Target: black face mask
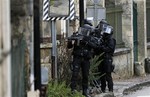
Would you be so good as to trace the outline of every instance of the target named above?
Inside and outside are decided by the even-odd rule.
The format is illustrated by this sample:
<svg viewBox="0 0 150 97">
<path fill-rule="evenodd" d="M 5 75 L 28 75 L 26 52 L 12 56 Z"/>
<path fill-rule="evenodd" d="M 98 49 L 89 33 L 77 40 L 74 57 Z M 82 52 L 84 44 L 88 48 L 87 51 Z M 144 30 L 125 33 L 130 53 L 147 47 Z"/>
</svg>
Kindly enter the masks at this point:
<svg viewBox="0 0 150 97">
<path fill-rule="evenodd" d="M 103 37 L 104 40 L 107 40 L 111 38 L 113 36 L 110 34 L 104 33 L 102 37 Z"/>
</svg>

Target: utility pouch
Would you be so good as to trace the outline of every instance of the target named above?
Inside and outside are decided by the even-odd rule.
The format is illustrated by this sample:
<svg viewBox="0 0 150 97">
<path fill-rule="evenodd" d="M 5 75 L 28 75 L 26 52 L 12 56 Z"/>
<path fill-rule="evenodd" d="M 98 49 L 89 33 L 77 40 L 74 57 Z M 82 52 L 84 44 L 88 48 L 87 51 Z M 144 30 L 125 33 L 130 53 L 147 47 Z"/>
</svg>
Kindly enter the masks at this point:
<svg viewBox="0 0 150 97">
<path fill-rule="evenodd" d="M 115 66 L 113 63 L 111 66 L 111 71 L 114 72 Z"/>
</svg>

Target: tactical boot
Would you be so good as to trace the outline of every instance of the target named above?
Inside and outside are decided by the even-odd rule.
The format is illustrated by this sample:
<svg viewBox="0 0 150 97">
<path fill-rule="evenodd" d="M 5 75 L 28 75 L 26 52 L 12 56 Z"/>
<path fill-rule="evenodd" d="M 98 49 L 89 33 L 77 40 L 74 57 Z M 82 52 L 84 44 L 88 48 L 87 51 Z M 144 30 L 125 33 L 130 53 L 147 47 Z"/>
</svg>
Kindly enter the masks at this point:
<svg viewBox="0 0 150 97">
<path fill-rule="evenodd" d="M 109 89 L 109 92 L 113 92 L 113 89 Z"/>
<path fill-rule="evenodd" d="M 87 89 L 84 89 L 82 94 L 86 97 L 91 97 L 88 92 Z"/>
</svg>

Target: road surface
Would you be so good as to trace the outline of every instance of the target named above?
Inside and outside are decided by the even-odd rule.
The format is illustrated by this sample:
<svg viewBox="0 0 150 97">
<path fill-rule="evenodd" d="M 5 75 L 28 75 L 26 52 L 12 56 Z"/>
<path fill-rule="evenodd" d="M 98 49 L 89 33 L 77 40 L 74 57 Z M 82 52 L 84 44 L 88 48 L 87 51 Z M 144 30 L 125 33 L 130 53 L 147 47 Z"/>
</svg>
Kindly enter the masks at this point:
<svg viewBox="0 0 150 97">
<path fill-rule="evenodd" d="M 125 97 L 150 97 L 150 87 L 142 87 L 142 89 L 138 90 L 135 92 L 133 92 L 127 95 L 122 96 Z"/>
</svg>

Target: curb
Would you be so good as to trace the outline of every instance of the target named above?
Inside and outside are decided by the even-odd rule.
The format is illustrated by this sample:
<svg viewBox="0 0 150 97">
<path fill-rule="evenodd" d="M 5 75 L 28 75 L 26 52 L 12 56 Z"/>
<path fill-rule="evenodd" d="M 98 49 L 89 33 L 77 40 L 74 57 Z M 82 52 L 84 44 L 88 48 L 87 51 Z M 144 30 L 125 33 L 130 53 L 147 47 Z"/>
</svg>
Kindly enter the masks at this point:
<svg viewBox="0 0 150 97">
<path fill-rule="evenodd" d="M 150 86 L 150 81 L 147 81 L 143 82 L 133 85 L 132 86 L 127 88 L 123 90 L 123 95 L 127 95 L 132 92 L 134 92 L 138 90 L 142 89 L 142 87 L 146 86 Z"/>
<path fill-rule="evenodd" d="M 95 97 L 115 97 L 113 91 L 112 93 L 110 92 L 108 93 L 104 93 L 93 96 Z"/>
</svg>

